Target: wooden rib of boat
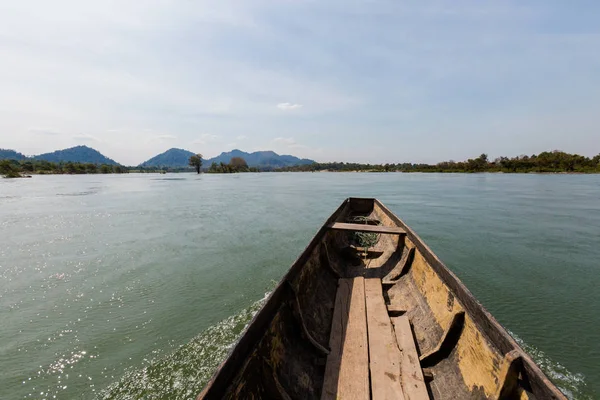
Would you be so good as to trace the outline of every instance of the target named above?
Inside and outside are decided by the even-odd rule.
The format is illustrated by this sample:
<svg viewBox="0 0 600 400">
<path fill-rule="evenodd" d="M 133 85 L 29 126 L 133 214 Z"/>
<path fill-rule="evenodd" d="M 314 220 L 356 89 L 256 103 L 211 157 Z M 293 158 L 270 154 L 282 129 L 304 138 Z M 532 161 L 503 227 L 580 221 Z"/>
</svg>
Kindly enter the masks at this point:
<svg viewBox="0 0 600 400">
<path fill-rule="evenodd" d="M 201 393 L 199 399 L 438 399 L 565 399 L 565 397 L 506 331 L 481 305 L 458 279 L 411 229 L 376 199 L 348 198 L 327 220 L 252 320 L 238 342 Z"/>
</svg>

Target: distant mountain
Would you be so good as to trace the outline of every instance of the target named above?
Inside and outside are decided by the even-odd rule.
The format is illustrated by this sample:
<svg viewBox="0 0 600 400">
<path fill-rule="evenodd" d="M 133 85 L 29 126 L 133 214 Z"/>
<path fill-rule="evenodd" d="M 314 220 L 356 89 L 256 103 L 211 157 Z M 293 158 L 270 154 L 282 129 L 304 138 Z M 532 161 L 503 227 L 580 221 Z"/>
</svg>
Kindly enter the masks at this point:
<svg viewBox="0 0 600 400">
<path fill-rule="evenodd" d="M 224 152 L 216 157 L 203 160 L 203 168 L 209 168 L 213 161 L 218 164 L 222 162 L 228 164 L 233 157 L 243 157 L 249 166 L 268 170 L 289 166 L 312 164 L 316 162 L 309 159 L 303 159 L 290 155 L 280 155 L 272 151 L 260 151 L 249 153 L 236 149 L 229 152 Z M 53 162 L 74 162 L 115 165 L 120 165 L 96 150 L 86 146 L 78 146 L 66 149 L 31 157 L 31 159 L 42 160 Z M 189 167 L 189 158 L 196 153 L 183 149 L 171 148 L 165 152 L 155 156 L 139 165 L 143 167 L 153 167 L 184 168 Z M 24 155 L 13 150 L 0 149 L 0 160 L 7 159 L 23 160 L 29 158 Z"/>
<path fill-rule="evenodd" d="M 311 164 L 315 162 L 307 159 L 302 159 L 289 155 L 279 155 L 272 151 L 261 151 L 250 153 L 235 149 L 229 152 L 222 152 L 219 156 L 212 158 L 203 160 L 203 168 L 209 168 L 213 161 L 218 164 L 221 162 L 228 164 L 233 157 L 240 157 L 244 158 L 250 167 L 256 167 L 268 169 L 273 168 L 278 168 L 287 166 Z M 140 164 L 141 167 L 157 167 L 180 168 L 188 167 L 189 159 L 195 153 L 182 149 L 172 148 Z"/>
<path fill-rule="evenodd" d="M 56 163 L 61 162 L 74 162 L 98 164 L 119 165 L 118 163 L 111 159 L 106 157 L 96 150 L 85 146 L 78 146 L 62 150 L 58 150 L 51 153 L 47 153 L 32 157 L 37 160 L 43 160 Z"/>
<path fill-rule="evenodd" d="M 209 159 L 204 160 L 203 165 L 205 167 L 209 167 L 214 162 L 218 164 L 221 162 L 228 164 L 233 157 L 243 157 L 250 167 L 269 168 L 278 168 L 287 166 L 313 164 L 315 161 L 308 159 L 302 159 L 289 155 L 280 155 L 272 151 L 260 151 L 249 153 L 236 149 L 229 152 L 222 152 L 219 156 Z"/>
<path fill-rule="evenodd" d="M 5 149 L 1 149 L 0 147 L 0 160 L 8 159 L 11 160 L 22 160 L 27 158 L 26 156 L 21 153 L 17 152 L 13 150 Z"/>
<path fill-rule="evenodd" d="M 177 168 L 188 167 L 189 160 L 191 156 L 196 154 L 189 151 L 183 149 L 171 148 L 165 152 L 158 155 L 146 161 L 139 166 L 144 167 L 164 167 Z"/>
</svg>

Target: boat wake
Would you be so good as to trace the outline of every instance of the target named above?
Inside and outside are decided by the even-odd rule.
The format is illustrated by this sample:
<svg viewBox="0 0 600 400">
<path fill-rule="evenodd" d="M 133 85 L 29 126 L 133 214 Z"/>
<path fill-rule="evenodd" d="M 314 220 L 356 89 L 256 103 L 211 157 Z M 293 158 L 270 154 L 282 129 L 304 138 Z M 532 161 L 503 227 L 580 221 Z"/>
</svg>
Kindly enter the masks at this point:
<svg viewBox="0 0 600 400">
<path fill-rule="evenodd" d="M 148 400 L 169 398 L 179 400 L 194 400 L 208 381 L 220 363 L 224 360 L 244 329 L 264 303 L 270 293 L 266 293 L 264 298 L 238 313 L 210 327 L 187 343 L 181 346 L 168 356 L 151 360 L 145 367 L 127 371 L 120 380 L 110 385 L 98 395 L 98 399 L 111 400 L 143 399 Z"/>
<path fill-rule="evenodd" d="M 529 345 L 511 331 L 510 334 L 517 342 L 533 359 L 536 363 L 544 372 L 567 397 L 572 400 L 593 400 L 586 383 L 584 375 L 580 373 L 573 373 L 564 366 L 559 363 L 552 360 L 542 351 L 533 346 Z"/>
</svg>

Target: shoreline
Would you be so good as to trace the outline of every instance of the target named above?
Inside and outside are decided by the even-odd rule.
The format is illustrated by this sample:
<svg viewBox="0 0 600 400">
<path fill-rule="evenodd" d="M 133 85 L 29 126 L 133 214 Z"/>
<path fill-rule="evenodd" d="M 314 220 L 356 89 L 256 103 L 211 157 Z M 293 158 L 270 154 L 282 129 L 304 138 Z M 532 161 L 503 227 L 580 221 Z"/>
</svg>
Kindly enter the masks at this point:
<svg viewBox="0 0 600 400">
<path fill-rule="evenodd" d="M 395 173 L 410 174 L 463 174 L 467 175 L 486 174 L 526 175 L 599 175 L 600 171 L 596 171 L 582 172 L 578 171 L 570 172 L 546 172 L 530 171 L 516 172 L 494 171 L 479 171 L 475 172 L 461 171 L 389 171 L 367 170 L 350 170 L 338 171 L 330 170 L 308 171 L 287 171 L 269 170 L 271 171 L 245 172 L 237 172 L 242 174 L 247 173 L 330 173 L 334 174 L 361 173 L 369 174 L 376 173 L 391 174 Z M 3 179 L 15 179 L 32 178 L 35 176 L 55 176 L 66 175 L 70 176 L 91 175 L 125 175 L 134 174 L 138 175 L 153 174 L 163 175 L 168 174 L 191 174 L 196 172 L 186 171 L 154 171 L 150 172 L 130 171 L 132 172 L 114 173 L 46 173 L 29 172 L 27 175 L 13 176 L 2 176 Z M 231 175 L 231 173 L 202 172 L 201 175 Z"/>
</svg>

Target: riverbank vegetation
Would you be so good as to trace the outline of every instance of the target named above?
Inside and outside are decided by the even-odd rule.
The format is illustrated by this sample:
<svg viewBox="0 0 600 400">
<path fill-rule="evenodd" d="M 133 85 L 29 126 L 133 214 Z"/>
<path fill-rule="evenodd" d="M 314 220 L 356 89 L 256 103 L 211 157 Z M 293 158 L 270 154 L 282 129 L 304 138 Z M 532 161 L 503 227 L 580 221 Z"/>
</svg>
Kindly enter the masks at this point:
<svg viewBox="0 0 600 400">
<path fill-rule="evenodd" d="M 40 160 L 0 160 L 0 175 L 10 178 L 15 178 L 25 176 L 32 174 L 108 174 L 115 173 L 120 174 L 129 172 L 129 168 L 118 165 L 111 165 L 103 164 L 99 165 L 91 163 L 61 162 L 57 163 Z"/>
<path fill-rule="evenodd" d="M 221 162 L 218 164 L 215 162 L 213 162 L 206 172 L 209 173 L 229 173 L 252 172 L 259 172 L 259 168 L 249 167 L 246 161 L 241 157 L 233 157 L 228 164 Z"/>
<path fill-rule="evenodd" d="M 200 154 L 193 156 L 199 159 L 190 160 L 189 167 L 172 168 L 150 167 L 128 167 L 116 165 L 70 162 L 51 162 L 43 160 L 22 159 L 0 160 L 0 176 L 11 177 L 20 177 L 35 174 L 88 174 L 155 173 L 203 171 L 209 173 L 228 173 L 277 171 L 282 172 L 318 172 L 322 171 L 337 172 L 431 172 L 454 173 L 493 172 L 518 173 L 600 173 L 600 154 L 592 158 L 560 151 L 551 151 L 529 156 L 525 155 L 510 158 L 502 156 L 491 161 L 486 154 L 482 154 L 478 157 L 464 161 L 446 161 L 435 164 L 411 163 L 385 164 L 368 164 L 337 162 L 308 164 L 277 168 L 265 168 L 249 167 L 244 158 L 240 157 L 232 157 L 229 163 L 212 163 L 209 168 L 202 168 L 202 160 Z"/>
<path fill-rule="evenodd" d="M 600 155 L 590 158 L 576 154 L 571 154 L 559 151 L 543 152 L 538 155 L 524 155 L 512 158 L 500 157 L 491 162 L 486 154 L 482 154 L 478 157 L 464 161 L 447 161 L 434 164 L 416 164 L 410 163 L 388 164 L 366 164 L 337 162 L 329 163 L 320 163 L 282 168 L 277 171 L 296 171 L 317 172 L 321 171 L 342 172 L 433 172 L 458 173 L 489 172 L 522 173 L 600 173 Z"/>
</svg>

